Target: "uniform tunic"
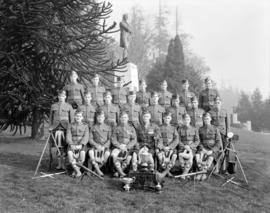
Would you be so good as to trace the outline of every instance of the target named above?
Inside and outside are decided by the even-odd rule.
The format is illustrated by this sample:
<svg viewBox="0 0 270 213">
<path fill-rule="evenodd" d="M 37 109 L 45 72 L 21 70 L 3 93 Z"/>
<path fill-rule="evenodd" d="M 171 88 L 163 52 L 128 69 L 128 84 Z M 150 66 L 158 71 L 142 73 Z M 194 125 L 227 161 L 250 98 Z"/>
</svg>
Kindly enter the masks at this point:
<svg viewBox="0 0 270 213">
<path fill-rule="evenodd" d="M 161 136 L 158 143 L 158 148 L 162 150 L 163 148 L 169 146 L 171 150 L 175 150 L 176 148 L 179 144 L 179 140 L 178 133 L 176 127 L 169 125 L 163 124 L 160 128 L 160 134 Z"/>
<path fill-rule="evenodd" d="M 180 98 L 179 96 L 180 102 L 180 104 L 183 104 L 186 108 L 187 109 L 191 108 L 192 107 L 191 100 L 191 99 L 196 97 L 194 93 L 189 91 L 183 90 L 182 91 L 180 94 Z"/>
<path fill-rule="evenodd" d="M 137 104 L 132 104 L 129 103 L 125 104 L 122 108 L 122 110 L 124 110 L 128 112 L 129 120 L 136 129 L 137 127 L 140 123 L 141 110 L 141 106 Z"/>
<path fill-rule="evenodd" d="M 125 124 L 121 124 L 117 126 L 113 132 L 112 139 L 112 144 L 114 147 L 119 149 L 119 148 L 121 144 L 125 144 L 128 150 L 133 150 L 136 145 L 137 141 L 136 131 L 135 130 L 132 126 L 128 124 L 124 125 Z"/>
<path fill-rule="evenodd" d="M 159 104 L 164 107 L 168 107 L 172 105 L 171 104 L 172 93 L 171 93 L 168 91 L 161 91 L 159 94 Z"/>
<path fill-rule="evenodd" d="M 116 104 L 120 106 L 127 103 L 127 98 L 126 98 L 128 93 L 126 88 L 118 88 L 120 87 L 112 89 L 111 93 L 113 98 L 113 103 Z"/>
<path fill-rule="evenodd" d="M 142 107 L 148 107 L 150 104 L 150 98 L 151 96 L 149 92 L 147 92 L 139 91 L 138 93 L 137 91 L 136 97 L 136 101 L 134 101 Z"/>
<path fill-rule="evenodd" d="M 150 150 L 151 153 L 153 153 L 157 147 L 156 140 L 157 142 L 160 138 L 160 133 L 159 128 L 156 124 L 152 123 L 150 123 L 147 127 L 143 124 L 139 125 L 137 131 L 137 137 L 139 148 L 142 148 L 143 146 L 147 146 Z"/>
<path fill-rule="evenodd" d="M 204 110 L 199 108 L 191 108 L 186 112 L 190 115 L 191 121 L 190 125 L 197 128 L 197 129 L 201 127 L 202 125 L 203 127 L 203 118 Z"/>
<path fill-rule="evenodd" d="M 75 103 L 79 106 L 83 104 L 83 100 L 84 88 L 82 84 L 77 83 L 77 84 L 72 83 L 65 85 L 64 90 L 66 91 L 67 97 L 67 102 L 71 104 L 71 105 Z"/>
<path fill-rule="evenodd" d="M 52 104 L 50 112 L 50 126 L 54 129 L 60 124 L 62 125 L 64 129 L 67 129 L 68 124 L 72 122 L 73 122 L 73 110 L 70 104 L 64 102 L 64 103 L 57 102 L 53 104 Z"/>
<path fill-rule="evenodd" d="M 173 106 L 168 108 L 167 107 L 167 111 L 171 113 L 172 118 L 171 123 L 172 125 L 177 126 L 182 123 L 182 117 L 184 113 L 185 115 L 186 111 L 186 110 L 184 106 Z"/>
<path fill-rule="evenodd" d="M 89 139 L 89 128 L 87 124 L 80 122 L 82 123 L 73 122 L 68 126 L 66 138 L 67 140 L 67 144 L 70 145 L 85 145 L 88 143 Z"/>
<path fill-rule="evenodd" d="M 105 123 L 110 126 L 113 127 L 115 127 L 117 125 L 119 118 L 119 108 L 118 106 L 114 104 L 110 104 L 110 105 L 105 104 L 100 107 L 103 112 L 104 110 L 105 118 Z"/>
<path fill-rule="evenodd" d="M 226 110 L 224 109 L 219 109 L 221 110 L 215 109 L 213 109 L 208 112 L 211 114 L 212 121 L 211 119 L 211 124 L 217 127 L 218 127 L 219 130 L 221 134 L 226 135 L 226 134 L 229 130 L 229 126 L 230 122 L 229 121 L 229 117 Z"/>
<path fill-rule="evenodd" d="M 90 104 L 91 105 L 87 105 L 85 104 L 81 106 L 80 107 L 80 108 L 83 113 L 83 122 L 87 123 L 90 128 L 94 123 L 94 119 L 96 110 L 94 106 Z"/>
<path fill-rule="evenodd" d="M 200 147 L 205 149 L 208 150 L 212 150 L 213 152 L 213 156 L 216 157 L 217 157 L 218 152 L 221 147 L 221 137 L 218 128 L 212 125 L 203 125 L 203 126 L 199 128 Z"/>
<path fill-rule="evenodd" d="M 182 125 L 178 130 L 180 144 L 179 149 L 180 152 L 183 152 L 185 148 L 183 147 L 186 145 L 188 145 L 192 150 L 193 154 L 195 154 L 200 141 L 199 139 L 199 135 L 198 131 L 195 127 Z"/>
<path fill-rule="evenodd" d="M 151 122 L 156 123 L 154 124 L 161 125 L 162 123 L 163 112 L 164 114 L 165 112 L 165 108 L 161 106 L 158 104 L 156 105 L 152 105 L 147 108 L 150 112 L 151 116 Z"/>
<path fill-rule="evenodd" d="M 104 104 L 103 94 L 105 93 L 105 88 L 101 86 L 92 86 L 94 87 L 90 87 L 89 90 L 91 94 L 92 98 L 92 102 L 94 106 L 100 106 Z"/>
<path fill-rule="evenodd" d="M 111 142 L 112 131 L 110 126 L 104 123 L 102 124 L 95 124 L 91 129 L 89 135 L 89 143 L 91 147 L 96 148 L 99 144 L 107 149 L 109 149 L 110 148 Z"/>
<path fill-rule="evenodd" d="M 207 112 L 211 109 L 213 108 L 215 98 L 220 96 L 219 95 L 219 94 L 217 90 L 215 89 L 206 89 L 202 90 L 199 96 L 199 107 L 203 109 Z"/>
</svg>

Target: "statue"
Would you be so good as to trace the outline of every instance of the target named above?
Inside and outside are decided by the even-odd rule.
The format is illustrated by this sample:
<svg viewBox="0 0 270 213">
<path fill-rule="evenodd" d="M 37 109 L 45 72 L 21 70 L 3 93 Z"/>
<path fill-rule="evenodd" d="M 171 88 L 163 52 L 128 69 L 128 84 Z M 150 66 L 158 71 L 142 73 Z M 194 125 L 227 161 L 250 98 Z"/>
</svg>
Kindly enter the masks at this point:
<svg viewBox="0 0 270 213">
<path fill-rule="evenodd" d="M 123 49 L 123 58 L 126 58 L 128 55 L 128 50 L 130 37 L 131 33 L 132 33 L 131 28 L 127 21 L 128 19 L 128 15 L 126 14 L 124 14 L 122 20 L 119 25 L 120 27 L 120 47 L 124 48 Z"/>
</svg>

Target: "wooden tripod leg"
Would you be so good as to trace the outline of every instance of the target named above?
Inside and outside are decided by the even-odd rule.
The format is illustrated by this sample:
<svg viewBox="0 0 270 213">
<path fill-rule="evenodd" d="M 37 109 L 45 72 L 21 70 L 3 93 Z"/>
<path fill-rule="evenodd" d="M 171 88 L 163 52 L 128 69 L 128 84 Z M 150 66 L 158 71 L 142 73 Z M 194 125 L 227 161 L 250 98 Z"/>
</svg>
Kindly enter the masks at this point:
<svg viewBox="0 0 270 213">
<path fill-rule="evenodd" d="M 35 171 L 34 175 L 35 177 L 37 173 L 39 168 L 44 154 L 50 138 L 50 136 L 49 136 L 45 144 L 41 155 L 39 160 Z"/>
<path fill-rule="evenodd" d="M 53 144 L 49 143 L 49 170 L 51 170 L 52 166 L 52 162 L 53 158 L 52 153 L 52 145 Z"/>
</svg>

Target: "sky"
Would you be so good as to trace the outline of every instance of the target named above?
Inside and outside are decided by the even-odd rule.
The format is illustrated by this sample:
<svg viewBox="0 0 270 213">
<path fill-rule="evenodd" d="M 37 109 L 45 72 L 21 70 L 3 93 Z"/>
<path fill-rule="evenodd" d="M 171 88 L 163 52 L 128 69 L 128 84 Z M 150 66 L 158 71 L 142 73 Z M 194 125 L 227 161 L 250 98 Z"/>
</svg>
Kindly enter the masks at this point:
<svg viewBox="0 0 270 213">
<path fill-rule="evenodd" d="M 254 89 L 258 87 L 265 98 L 269 97 L 270 91 L 270 0 L 165 0 L 160 0 L 162 8 L 166 8 L 170 13 L 168 21 L 168 29 L 171 36 L 175 36 L 175 11 L 177 6 L 180 23 L 180 33 L 187 33 L 192 37 L 189 41 L 192 51 L 205 59 L 206 64 L 210 67 L 211 71 L 209 74 L 215 81 L 219 87 L 222 85 L 228 86 L 251 93 Z M 158 13 L 158 0 L 109 0 L 113 5 L 113 12 L 110 18 L 117 22 L 121 21 L 122 14 L 129 13 L 133 5 L 139 5 L 146 15 L 154 15 Z"/>
</svg>

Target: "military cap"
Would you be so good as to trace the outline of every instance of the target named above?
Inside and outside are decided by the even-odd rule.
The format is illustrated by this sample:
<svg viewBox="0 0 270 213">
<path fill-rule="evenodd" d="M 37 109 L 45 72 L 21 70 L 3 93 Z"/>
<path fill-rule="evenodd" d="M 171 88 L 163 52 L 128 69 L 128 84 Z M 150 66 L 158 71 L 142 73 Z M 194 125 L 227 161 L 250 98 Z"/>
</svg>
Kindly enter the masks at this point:
<svg viewBox="0 0 270 213">
<path fill-rule="evenodd" d="M 120 117 L 121 117 L 126 114 L 127 115 L 128 115 L 128 111 L 125 109 L 124 109 L 120 111 Z"/>
<path fill-rule="evenodd" d="M 210 77 L 206 77 L 208 78 L 205 78 L 205 83 L 210 82 L 211 82 L 211 81 Z"/>
<path fill-rule="evenodd" d="M 221 101 L 221 98 L 218 96 L 214 98 L 215 103 L 217 101 Z"/>
<path fill-rule="evenodd" d="M 197 97 L 195 96 L 191 98 L 191 102 L 198 101 Z"/>
<path fill-rule="evenodd" d="M 100 109 L 99 107 L 96 111 L 96 116 L 98 116 L 105 113 L 104 112 L 101 108 Z"/>
<path fill-rule="evenodd" d="M 104 93 L 104 97 L 106 97 L 108 95 L 112 96 L 111 92 L 112 91 L 108 90 Z"/>
<path fill-rule="evenodd" d="M 79 108 L 75 111 L 75 115 L 78 114 L 83 114 L 83 111 Z"/>
<path fill-rule="evenodd" d="M 182 116 L 183 120 L 184 119 L 188 117 L 189 117 L 191 116 L 187 113 L 184 113 Z"/>
<path fill-rule="evenodd" d="M 211 114 L 207 112 L 206 111 L 203 115 L 203 117 L 210 117 L 211 119 Z"/>
<path fill-rule="evenodd" d="M 151 92 L 151 97 L 156 96 L 154 95 L 159 95 L 158 92 L 154 91 Z"/>
<path fill-rule="evenodd" d="M 179 99 L 179 95 L 177 94 L 173 94 L 172 97 L 172 99 Z"/>
<path fill-rule="evenodd" d="M 84 96 L 89 95 L 93 96 L 92 95 L 91 92 L 88 90 L 87 90 L 84 92 Z"/>
<path fill-rule="evenodd" d="M 66 91 L 64 90 L 58 90 L 57 94 L 60 95 L 66 95 Z"/>
<path fill-rule="evenodd" d="M 168 116 L 172 117 L 172 115 L 170 111 L 166 111 L 163 116 L 163 117 L 167 117 Z"/>
<path fill-rule="evenodd" d="M 182 82 L 182 84 L 189 83 L 189 80 L 187 79 L 183 79 Z"/>
<path fill-rule="evenodd" d="M 142 113 L 142 115 L 147 114 L 151 114 L 151 113 L 147 108 L 143 108 Z"/>
</svg>

